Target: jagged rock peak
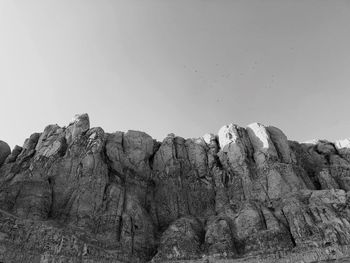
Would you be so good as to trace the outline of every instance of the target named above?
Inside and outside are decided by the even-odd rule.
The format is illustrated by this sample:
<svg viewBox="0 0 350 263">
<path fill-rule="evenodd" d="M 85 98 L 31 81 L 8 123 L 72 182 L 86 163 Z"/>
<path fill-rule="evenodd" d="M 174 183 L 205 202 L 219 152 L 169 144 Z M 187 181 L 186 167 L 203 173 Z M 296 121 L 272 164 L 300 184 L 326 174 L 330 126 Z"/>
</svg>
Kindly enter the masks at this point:
<svg viewBox="0 0 350 263">
<path fill-rule="evenodd" d="M 73 141 L 80 135 L 90 129 L 90 123 L 88 114 L 84 113 L 85 114 L 79 114 L 75 115 L 75 116 L 69 124 L 67 128 L 66 135 L 66 139 L 68 144 L 69 144 Z"/>
<path fill-rule="evenodd" d="M 86 113 L 82 113 L 84 114 L 76 114 L 69 123 L 69 127 L 71 125 L 78 125 L 86 127 L 88 130 L 90 126 L 89 115 Z"/>
</svg>

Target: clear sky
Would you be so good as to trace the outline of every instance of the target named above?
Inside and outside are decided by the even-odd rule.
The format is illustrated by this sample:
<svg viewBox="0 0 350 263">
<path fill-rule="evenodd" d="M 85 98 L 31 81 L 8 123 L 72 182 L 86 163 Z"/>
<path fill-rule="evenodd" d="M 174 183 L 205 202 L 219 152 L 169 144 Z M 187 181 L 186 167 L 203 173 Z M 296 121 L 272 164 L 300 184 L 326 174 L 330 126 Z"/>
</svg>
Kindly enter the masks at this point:
<svg viewBox="0 0 350 263">
<path fill-rule="evenodd" d="M 47 124 L 56 123 L 62 126 L 67 124 L 76 113 L 88 112 L 92 126 L 100 126 L 109 132 L 132 129 L 144 131 L 161 141 L 169 132 L 185 137 L 197 137 L 209 132 L 217 133 L 218 129 L 225 124 L 234 123 L 244 126 L 253 122 L 280 127 L 289 138 L 301 141 L 316 138 L 336 139 L 350 137 L 349 103 L 350 95 L 350 1 L 330 0 L 255 0 L 146 0 L 97 0 L 30 0 L 0 0 L 0 139 L 9 143 L 12 148 L 16 144 L 22 145 L 25 138 L 35 131 L 41 132 Z"/>
</svg>

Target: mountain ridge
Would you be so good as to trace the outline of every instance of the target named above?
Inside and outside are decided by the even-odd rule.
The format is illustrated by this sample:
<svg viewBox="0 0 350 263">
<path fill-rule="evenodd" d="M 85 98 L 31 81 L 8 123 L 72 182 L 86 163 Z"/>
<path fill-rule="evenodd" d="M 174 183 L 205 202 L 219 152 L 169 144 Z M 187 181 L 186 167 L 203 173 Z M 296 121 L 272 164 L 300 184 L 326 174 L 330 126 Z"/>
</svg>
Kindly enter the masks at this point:
<svg viewBox="0 0 350 263">
<path fill-rule="evenodd" d="M 350 141 L 346 139 L 333 142 L 318 140 L 312 143 L 300 143 L 288 140 L 286 135 L 276 127 L 253 123 L 244 128 L 234 124 L 224 125 L 217 134 L 207 134 L 202 137 L 186 139 L 170 134 L 160 143 L 144 132 L 134 131 L 107 133 L 100 127 L 90 128 L 89 115 L 76 115 L 66 128 L 49 124 L 42 133 L 34 133 L 24 143 L 23 147 L 17 146 L 11 151 L 6 143 L 0 141 L 0 260 L 7 262 L 254 262 L 310 262 L 349 256 L 350 234 Z"/>
</svg>

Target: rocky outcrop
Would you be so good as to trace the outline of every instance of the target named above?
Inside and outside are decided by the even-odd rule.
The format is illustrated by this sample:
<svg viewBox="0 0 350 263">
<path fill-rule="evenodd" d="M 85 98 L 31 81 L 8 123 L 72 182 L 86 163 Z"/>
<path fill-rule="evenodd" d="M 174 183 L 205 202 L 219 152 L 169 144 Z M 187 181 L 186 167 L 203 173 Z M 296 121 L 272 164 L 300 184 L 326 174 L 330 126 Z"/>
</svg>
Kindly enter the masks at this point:
<svg viewBox="0 0 350 263">
<path fill-rule="evenodd" d="M 8 144 L 7 143 L 0 140 L 0 167 L 3 164 L 6 159 L 9 154 L 10 156 L 11 150 Z"/>
<path fill-rule="evenodd" d="M 144 132 L 134 131 L 107 133 L 101 128 L 91 128 L 88 114 L 76 115 L 66 128 L 53 125 L 47 126 L 42 133 L 34 133 L 24 143 L 23 147 L 17 146 L 11 151 L 7 144 L 0 140 L 0 262 L 225 262 L 306 262 L 350 256 L 350 143 L 349 139 L 333 142 L 320 140 L 304 143 L 289 141 L 282 131 L 277 128 L 256 123 L 244 128 L 234 124 L 223 126 L 216 135 L 208 134 L 198 138 L 186 139 L 170 134 L 160 143 Z"/>
</svg>

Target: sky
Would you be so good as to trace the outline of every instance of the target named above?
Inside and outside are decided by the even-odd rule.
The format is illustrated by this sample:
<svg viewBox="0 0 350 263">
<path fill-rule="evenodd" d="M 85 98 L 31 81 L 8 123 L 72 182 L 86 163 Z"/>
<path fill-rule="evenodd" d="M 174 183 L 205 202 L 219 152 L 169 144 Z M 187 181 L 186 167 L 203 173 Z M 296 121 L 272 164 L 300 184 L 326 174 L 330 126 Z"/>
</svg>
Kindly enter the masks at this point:
<svg viewBox="0 0 350 263">
<path fill-rule="evenodd" d="M 256 122 L 279 127 L 292 140 L 304 141 L 315 138 L 332 140 L 350 137 L 350 50 L 350 1 L 346 0 L 263 0 L 146 0 L 62 0 L 58 1 L 44 0 L 0 0 L 0 140 L 6 141 L 12 147 L 23 144 L 24 140 L 34 132 L 42 132 L 47 124 L 67 125 L 75 114 L 87 112 L 90 117 L 91 126 L 100 126 L 107 132 L 134 130 L 144 131 L 160 141 L 170 132 L 186 138 L 198 137 L 210 132 L 215 134 L 223 125 L 234 123 L 243 126 Z"/>
</svg>

